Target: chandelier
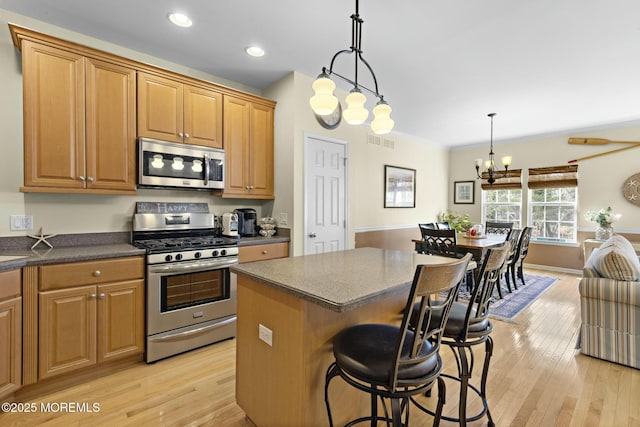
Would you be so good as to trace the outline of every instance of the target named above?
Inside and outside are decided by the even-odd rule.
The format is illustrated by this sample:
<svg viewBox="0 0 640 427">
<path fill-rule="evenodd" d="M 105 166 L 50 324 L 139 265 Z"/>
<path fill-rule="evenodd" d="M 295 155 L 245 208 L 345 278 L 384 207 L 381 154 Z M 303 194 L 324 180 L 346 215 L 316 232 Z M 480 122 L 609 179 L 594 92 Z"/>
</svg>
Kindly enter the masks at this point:
<svg viewBox="0 0 640 427">
<path fill-rule="evenodd" d="M 310 104 L 315 114 L 322 116 L 328 116 L 340 109 L 339 100 L 333 93 L 336 86 L 329 76 L 335 76 L 352 85 L 353 88 L 345 99 L 347 107 L 342 113 L 342 117 L 348 124 L 357 125 L 364 123 L 369 116 L 369 112 L 364 106 L 366 99 L 363 90 L 372 94 L 379 100 L 373 110 L 374 119 L 371 123 L 371 128 L 375 134 L 385 134 L 391 132 L 395 122 L 390 118 L 391 108 L 384 99 L 383 95 L 379 93 L 377 79 L 371 67 L 362 55 L 362 25 L 364 21 L 359 17 L 359 0 L 355 0 L 356 10 L 351 16 L 352 24 L 352 40 L 350 48 L 338 51 L 332 58 L 329 69 L 323 67 L 322 72 L 314 82 L 312 86 L 316 94 L 310 98 Z M 342 54 L 355 54 L 355 68 L 354 81 L 333 71 L 334 61 Z M 365 65 L 372 77 L 375 89 L 370 89 L 358 83 L 358 71 L 360 62 Z"/>
<path fill-rule="evenodd" d="M 496 113 L 491 113 L 487 115 L 491 120 L 491 133 L 490 146 L 489 159 L 484 163 L 487 176 L 488 174 L 487 182 L 491 185 L 495 182 L 497 178 L 508 177 L 508 168 L 511 164 L 512 158 L 511 156 L 505 156 L 500 159 L 504 167 L 504 172 L 499 176 L 498 176 L 494 159 L 493 144 L 493 119 Z M 483 163 L 483 159 L 479 158 L 475 160 L 475 167 L 477 174 L 477 178 L 481 180 L 482 176 L 480 169 Z"/>
</svg>

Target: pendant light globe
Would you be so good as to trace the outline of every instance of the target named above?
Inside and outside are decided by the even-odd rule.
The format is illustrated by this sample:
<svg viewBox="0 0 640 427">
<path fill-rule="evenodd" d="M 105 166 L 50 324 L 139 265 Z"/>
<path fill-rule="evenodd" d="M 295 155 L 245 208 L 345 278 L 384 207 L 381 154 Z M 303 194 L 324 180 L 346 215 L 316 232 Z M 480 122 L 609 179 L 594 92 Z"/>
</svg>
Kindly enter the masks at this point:
<svg viewBox="0 0 640 427">
<path fill-rule="evenodd" d="M 358 89 L 354 87 L 345 100 L 347 107 L 343 113 L 343 117 L 348 124 L 353 125 L 358 125 L 364 123 L 368 117 L 369 113 L 367 109 L 364 106 L 366 99 L 365 95 Z"/>
<path fill-rule="evenodd" d="M 337 97 L 333 93 L 336 87 L 335 83 L 325 74 L 321 74 L 313 83 L 312 87 L 316 94 L 310 98 L 310 105 L 314 113 L 322 116 L 331 114 L 337 108 L 339 101 Z"/>
<path fill-rule="evenodd" d="M 381 100 L 376 105 L 373 110 L 374 118 L 371 124 L 371 128 L 375 134 L 387 134 L 392 130 L 394 125 L 394 121 L 390 118 L 390 114 L 392 110 L 390 106 L 386 102 Z"/>
</svg>

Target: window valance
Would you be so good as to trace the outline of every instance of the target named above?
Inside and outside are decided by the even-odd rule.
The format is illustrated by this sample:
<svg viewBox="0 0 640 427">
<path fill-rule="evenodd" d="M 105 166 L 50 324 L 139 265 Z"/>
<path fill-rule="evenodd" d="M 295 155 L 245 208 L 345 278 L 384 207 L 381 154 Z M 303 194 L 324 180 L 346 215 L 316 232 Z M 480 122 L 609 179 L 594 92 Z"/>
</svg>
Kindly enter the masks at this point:
<svg viewBox="0 0 640 427">
<path fill-rule="evenodd" d="M 504 171 L 499 171 L 495 173 L 500 176 L 497 178 L 494 176 L 495 181 L 493 184 L 489 184 L 488 181 L 489 176 L 487 172 L 482 172 L 482 179 L 481 186 L 482 190 L 491 190 L 514 189 L 522 189 L 522 170 L 520 169 L 507 170 L 507 175 L 508 176 L 504 177 Z"/>
<path fill-rule="evenodd" d="M 528 168 L 528 186 L 530 189 L 553 188 L 558 188 L 577 187 L 578 183 L 578 165 L 565 165 L 560 166 L 537 168 Z"/>
</svg>

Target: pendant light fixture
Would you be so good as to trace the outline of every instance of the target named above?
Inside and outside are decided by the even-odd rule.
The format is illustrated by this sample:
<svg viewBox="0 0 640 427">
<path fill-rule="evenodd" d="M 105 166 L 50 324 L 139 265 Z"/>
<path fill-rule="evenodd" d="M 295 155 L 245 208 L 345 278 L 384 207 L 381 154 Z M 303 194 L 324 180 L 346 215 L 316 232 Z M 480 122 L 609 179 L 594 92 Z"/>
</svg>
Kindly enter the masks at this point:
<svg viewBox="0 0 640 427">
<path fill-rule="evenodd" d="M 493 119 L 496 113 L 487 114 L 491 121 L 491 133 L 490 146 L 489 159 L 484 163 L 487 175 L 488 175 L 487 182 L 491 185 L 495 182 L 497 178 L 508 177 L 508 169 L 511 164 L 512 158 L 511 156 L 505 156 L 500 159 L 504 167 L 504 171 L 501 176 L 498 176 L 494 159 L 493 144 Z M 483 163 L 483 159 L 479 158 L 475 160 L 475 167 L 477 174 L 477 178 L 481 180 L 482 176 L 480 170 Z"/>
<path fill-rule="evenodd" d="M 331 80 L 331 76 L 337 77 L 352 85 L 353 88 L 345 99 L 347 107 L 343 112 L 343 118 L 348 124 L 357 125 L 364 123 L 369 116 L 369 112 L 364 105 L 367 100 L 363 90 L 372 94 L 379 100 L 373 110 L 374 119 L 370 125 L 375 134 L 387 134 L 393 129 L 394 123 L 390 116 L 391 108 L 384 100 L 383 95 L 379 93 L 376 77 L 371 67 L 362 55 L 362 25 L 364 21 L 359 17 L 359 0 L 355 1 L 356 12 L 351 15 L 352 25 L 352 42 L 350 48 L 338 51 L 332 58 L 329 69 L 323 67 L 322 72 L 314 82 L 312 86 L 316 94 L 310 98 L 311 107 L 316 115 L 323 116 L 330 115 L 338 108 L 339 100 L 333 93 L 336 87 L 335 83 Z M 333 71 L 334 61 L 342 54 L 354 54 L 355 66 L 355 72 L 353 80 L 339 74 Z M 374 85 L 374 91 L 358 83 L 358 74 L 360 61 L 368 69 L 372 77 Z"/>
</svg>

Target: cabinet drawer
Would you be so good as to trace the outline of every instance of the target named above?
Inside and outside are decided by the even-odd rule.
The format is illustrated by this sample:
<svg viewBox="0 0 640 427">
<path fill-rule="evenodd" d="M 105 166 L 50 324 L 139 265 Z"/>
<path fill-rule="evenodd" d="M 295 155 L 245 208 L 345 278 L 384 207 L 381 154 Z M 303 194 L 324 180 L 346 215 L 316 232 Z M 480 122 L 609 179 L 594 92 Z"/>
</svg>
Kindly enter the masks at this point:
<svg viewBox="0 0 640 427">
<path fill-rule="evenodd" d="M 243 246 L 239 247 L 239 262 L 241 263 L 287 257 L 288 255 L 288 250 L 289 242 L 282 242 L 280 243 L 267 244 L 248 246 Z"/>
<path fill-rule="evenodd" d="M 103 260 L 47 265 L 40 267 L 40 290 L 46 290 L 59 289 L 77 286 L 144 278 L 144 257 L 128 257 Z"/>
<path fill-rule="evenodd" d="M 19 269 L 1 272 L 0 273 L 0 300 L 10 297 L 17 296 L 21 295 L 21 270 Z"/>
</svg>

